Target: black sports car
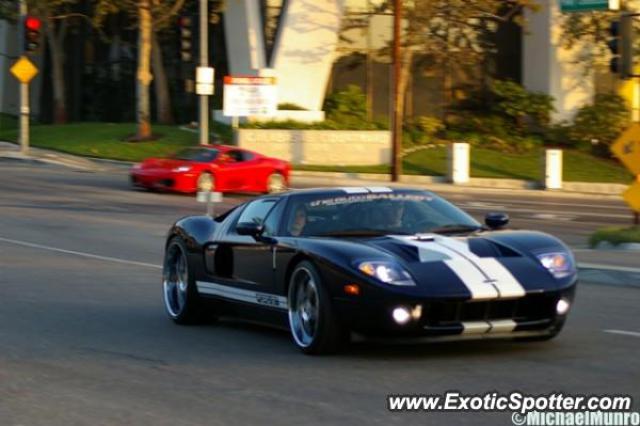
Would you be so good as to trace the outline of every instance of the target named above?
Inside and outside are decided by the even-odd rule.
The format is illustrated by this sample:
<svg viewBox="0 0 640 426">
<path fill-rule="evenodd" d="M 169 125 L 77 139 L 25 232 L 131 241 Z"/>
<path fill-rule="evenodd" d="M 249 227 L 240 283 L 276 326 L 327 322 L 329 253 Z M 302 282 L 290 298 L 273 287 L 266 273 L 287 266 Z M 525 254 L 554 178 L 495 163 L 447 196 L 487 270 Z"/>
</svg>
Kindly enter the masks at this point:
<svg viewBox="0 0 640 426">
<path fill-rule="evenodd" d="M 555 237 L 539 232 L 504 230 L 509 220 L 505 214 L 488 214 L 484 227 L 467 214 L 435 194 L 426 191 L 369 187 L 304 190 L 260 197 L 235 208 L 218 217 L 198 216 L 181 219 L 171 229 L 166 244 L 163 273 L 163 292 L 167 312 L 176 323 L 183 324 L 229 314 L 287 327 L 296 345 L 305 353 L 323 353 L 335 350 L 354 333 L 366 337 L 449 339 L 480 338 L 513 338 L 525 340 L 544 340 L 556 336 L 562 328 L 573 300 L 577 277 L 574 258 L 568 247 Z"/>
</svg>

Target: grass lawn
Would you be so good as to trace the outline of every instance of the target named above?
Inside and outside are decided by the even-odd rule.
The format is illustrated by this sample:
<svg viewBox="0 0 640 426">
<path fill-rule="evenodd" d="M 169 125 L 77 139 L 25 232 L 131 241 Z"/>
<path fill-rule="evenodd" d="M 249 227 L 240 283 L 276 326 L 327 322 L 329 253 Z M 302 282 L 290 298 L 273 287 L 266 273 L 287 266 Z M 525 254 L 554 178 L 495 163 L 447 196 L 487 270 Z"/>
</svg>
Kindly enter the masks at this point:
<svg viewBox="0 0 640 426">
<path fill-rule="evenodd" d="M 31 125 L 31 144 L 36 147 L 50 149 L 77 155 L 131 161 L 139 161 L 150 156 L 167 156 L 183 147 L 199 143 L 197 133 L 182 130 L 175 126 L 153 125 L 153 132 L 162 136 L 158 140 L 150 142 L 123 142 L 125 137 L 135 132 L 135 123 L 77 123 L 57 126 L 49 125 Z M 476 177 L 521 179 L 526 180 L 540 180 L 542 176 L 542 152 L 535 152 L 524 154 L 509 154 L 487 149 L 472 148 L 471 161 L 471 176 Z M 571 181 L 621 183 L 628 183 L 634 178 L 616 161 L 596 158 L 584 152 L 572 151 L 564 151 L 564 180 Z M 447 154 L 444 146 L 415 152 L 404 157 L 404 173 L 414 175 L 445 175 L 447 171 Z M 320 171 L 332 171 L 358 173 L 390 173 L 389 166 L 352 166 L 344 167 L 307 165 L 295 167 L 297 170 Z M 18 141 L 17 122 L 15 118 L 0 114 L 0 140 Z M 225 129 L 216 129 L 227 140 L 229 135 L 224 134 Z"/>
<path fill-rule="evenodd" d="M 487 149 L 472 148 L 471 155 L 471 176 L 475 177 L 520 179 L 525 180 L 540 180 L 543 174 L 542 165 L 542 152 L 533 152 L 525 154 L 509 154 Z M 625 168 L 615 161 L 596 158 L 586 153 L 577 151 L 564 151 L 564 180 L 569 181 L 618 183 L 629 183 L 633 178 Z M 445 175 L 447 171 L 447 153 L 445 148 L 434 148 L 411 153 L 403 159 L 404 174 L 419 175 Z M 309 165 L 296 167 L 300 170 L 317 171 L 332 171 L 362 173 L 390 173 L 390 168 L 386 166 L 366 166 L 334 167 Z"/>
<path fill-rule="evenodd" d="M 153 132 L 162 136 L 159 140 L 148 142 L 126 142 L 121 139 L 135 132 L 135 125 L 130 123 L 78 123 L 57 126 L 49 125 L 31 125 L 31 145 L 36 147 L 50 149 L 77 155 L 129 161 L 138 161 L 151 156 L 166 156 L 186 146 L 198 144 L 198 134 L 182 130 L 175 126 L 169 126 L 153 125 Z M 0 140 L 18 142 L 18 132 L 15 128 L 6 130 L 0 126 Z"/>
<path fill-rule="evenodd" d="M 590 241 L 591 246 L 594 247 L 601 242 L 608 242 L 614 245 L 618 245 L 624 243 L 640 243 L 640 226 L 637 226 L 629 228 L 624 228 L 616 227 L 604 228 L 597 231 L 591 236 Z"/>
</svg>

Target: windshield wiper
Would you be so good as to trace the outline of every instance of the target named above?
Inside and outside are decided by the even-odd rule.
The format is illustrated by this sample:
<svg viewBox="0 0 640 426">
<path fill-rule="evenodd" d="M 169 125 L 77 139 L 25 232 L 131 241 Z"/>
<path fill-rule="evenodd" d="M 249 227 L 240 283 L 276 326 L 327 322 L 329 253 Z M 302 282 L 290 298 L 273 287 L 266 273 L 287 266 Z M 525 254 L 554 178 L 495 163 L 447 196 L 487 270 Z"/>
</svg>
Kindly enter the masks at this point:
<svg viewBox="0 0 640 426">
<path fill-rule="evenodd" d="M 464 224 L 449 224 L 445 225 L 428 229 L 425 233 L 436 233 L 440 234 L 461 233 L 468 233 L 478 231 L 483 228 L 480 226 Z"/>
</svg>

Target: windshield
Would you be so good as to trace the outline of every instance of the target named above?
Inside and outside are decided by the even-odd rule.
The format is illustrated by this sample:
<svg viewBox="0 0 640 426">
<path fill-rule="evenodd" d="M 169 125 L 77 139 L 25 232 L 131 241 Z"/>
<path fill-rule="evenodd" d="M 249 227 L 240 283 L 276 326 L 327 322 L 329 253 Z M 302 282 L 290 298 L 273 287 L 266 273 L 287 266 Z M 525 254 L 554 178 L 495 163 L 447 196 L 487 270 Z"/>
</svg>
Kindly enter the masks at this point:
<svg viewBox="0 0 640 426">
<path fill-rule="evenodd" d="M 286 219 L 286 233 L 292 236 L 359 236 L 395 234 L 440 233 L 461 233 L 475 231 L 481 228 L 480 224 L 467 214 L 443 199 L 429 192 L 400 192 L 336 195 L 331 196 L 321 195 L 306 195 L 293 198 Z"/>
<path fill-rule="evenodd" d="M 187 148 L 177 152 L 173 155 L 173 159 L 184 160 L 199 162 L 210 162 L 214 161 L 217 157 L 219 152 L 215 149 L 207 148 Z"/>
</svg>

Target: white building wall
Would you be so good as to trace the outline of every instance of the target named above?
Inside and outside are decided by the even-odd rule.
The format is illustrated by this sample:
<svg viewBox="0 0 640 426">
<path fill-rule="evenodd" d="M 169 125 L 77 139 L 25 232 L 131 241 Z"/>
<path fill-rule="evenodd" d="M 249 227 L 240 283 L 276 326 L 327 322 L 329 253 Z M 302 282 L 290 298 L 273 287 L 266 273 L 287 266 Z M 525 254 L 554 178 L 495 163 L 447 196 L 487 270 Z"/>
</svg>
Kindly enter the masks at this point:
<svg viewBox="0 0 640 426">
<path fill-rule="evenodd" d="M 562 46 L 561 15 L 558 0 L 539 0 L 540 9 L 535 12 L 527 11 L 526 16 L 527 26 L 523 39 L 523 84 L 529 90 L 542 92 L 554 96 L 556 111 L 553 116 L 554 121 L 571 120 L 579 108 L 592 100 L 595 86 L 592 72 L 585 73 L 585 68 L 574 63 L 582 49 L 594 48 L 586 44 L 578 45 L 571 49 L 567 49 Z"/>
<path fill-rule="evenodd" d="M 259 70 L 266 67 L 265 48 L 261 15 L 259 2 L 255 0 L 227 0 L 224 18 L 224 23 L 230 73 L 234 75 L 259 75 Z"/>
<path fill-rule="evenodd" d="M 272 64 L 278 81 L 279 103 L 293 103 L 309 110 L 321 110 L 335 55 L 343 14 L 344 0 L 289 0 L 285 5 L 278 34 L 274 48 Z"/>
</svg>

